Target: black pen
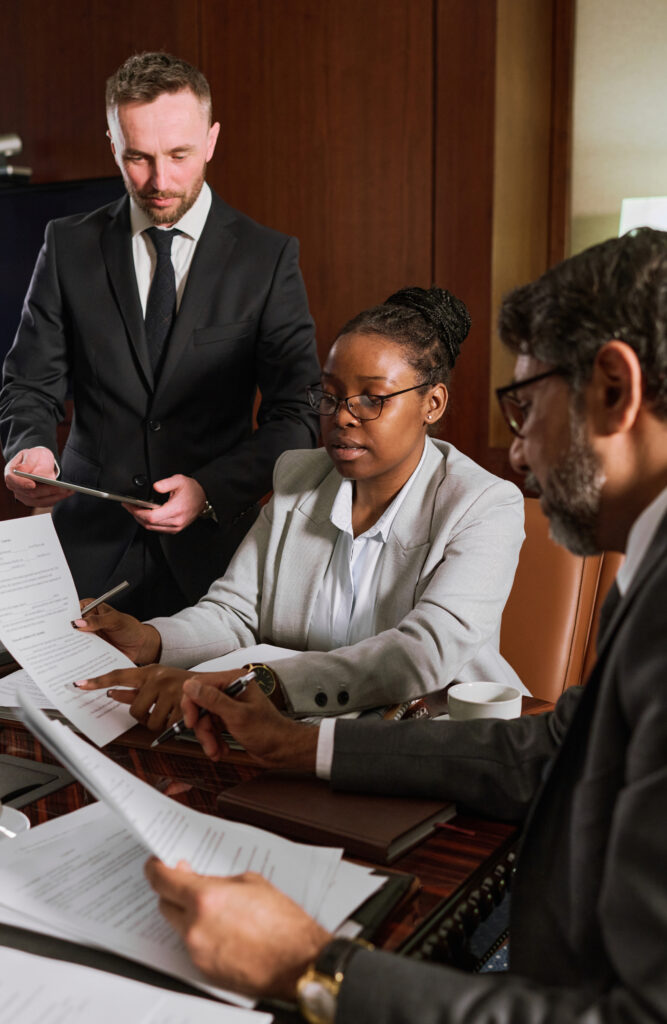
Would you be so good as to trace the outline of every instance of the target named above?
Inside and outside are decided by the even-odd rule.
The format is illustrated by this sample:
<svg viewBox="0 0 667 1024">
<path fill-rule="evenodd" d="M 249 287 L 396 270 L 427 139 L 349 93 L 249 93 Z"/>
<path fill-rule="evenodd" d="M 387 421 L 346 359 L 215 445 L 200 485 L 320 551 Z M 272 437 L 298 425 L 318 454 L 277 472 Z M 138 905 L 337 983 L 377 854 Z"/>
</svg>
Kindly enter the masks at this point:
<svg viewBox="0 0 667 1024">
<path fill-rule="evenodd" d="M 233 681 L 222 691 L 225 695 L 233 698 L 241 694 L 246 688 L 256 677 L 254 670 L 249 671 L 249 672 Z M 179 735 L 188 729 L 183 718 L 157 737 L 151 744 L 151 748 L 157 747 L 167 740 Z M 199 707 L 198 720 L 209 714 L 209 710 Z"/>
</svg>

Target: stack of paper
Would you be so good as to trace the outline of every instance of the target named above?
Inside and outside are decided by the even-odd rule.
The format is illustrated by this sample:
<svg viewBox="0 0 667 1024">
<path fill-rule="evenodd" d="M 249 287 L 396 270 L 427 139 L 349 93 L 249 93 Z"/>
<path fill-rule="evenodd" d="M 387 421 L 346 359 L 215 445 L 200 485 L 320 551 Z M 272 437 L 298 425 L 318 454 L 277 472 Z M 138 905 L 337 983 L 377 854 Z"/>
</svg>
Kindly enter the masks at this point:
<svg viewBox="0 0 667 1024">
<path fill-rule="evenodd" d="M 200 874 L 235 875 L 250 870 L 261 873 L 330 930 L 334 929 L 383 883 L 367 869 L 341 861 L 341 850 L 292 843 L 256 828 L 230 822 L 186 808 L 142 782 L 58 722 L 53 722 L 22 696 L 22 718 L 39 739 L 101 802 L 42 825 L 0 847 L 0 918 L 4 921 L 111 950 L 183 979 L 219 997 L 245 1005 L 249 1002 L 231 992 L 212 987 L 192 964 L 181 941 L 158 912 L 157 898 L 142 875 L 147 850 L 172 866 L 183 858 Z"/>
</svg>

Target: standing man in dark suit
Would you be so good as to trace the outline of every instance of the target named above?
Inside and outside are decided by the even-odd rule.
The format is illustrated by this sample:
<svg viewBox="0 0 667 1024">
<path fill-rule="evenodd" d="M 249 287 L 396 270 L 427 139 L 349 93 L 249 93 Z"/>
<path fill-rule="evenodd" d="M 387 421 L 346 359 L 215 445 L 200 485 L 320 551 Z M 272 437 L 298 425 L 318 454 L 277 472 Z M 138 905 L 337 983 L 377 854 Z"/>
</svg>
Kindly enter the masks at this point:
<svg viewBox="0 0 667 1024">
<path fill-rule="evenodd" d="M 93 597 L 127 577 L 132 587 L 114 603 L 138 616 L 169 614 L 196 601 L 222 572 L 257 513 L 259 499 L 270 490 L 274 460 L 286 449 L 313 446 L 318 431 L 304 388 L 319 378 L 313 325 L 299 268 L 297 240 L 263 227 L 226 205 L 205 183 L 206 166 L 213 155 L 221 125 L 212 122 L 210 89 L 204 75 L 186 62 L 159 52 L 131 56 L 107 82 L 108 135 L 129 196 L 90 214 L 50 222 L 34 272 L 15 343 L 5 362 L 0 418 L 8 488 L 27 506 L 50 507 L 80 595 Z M 74 399 L 74 416 L 61 467 L 64 480 L 130 496 L 164 502 L 155 511 L 120 505 L 26 480 L 11 472 L 16 468 L 50 477 L 58 476 L 56 426 L 63 417 L 68 382 Z M 262 396 L 253 433 L 253 404 L 257 388 Z"/>
<path fill-rule="evenodd" d="M 285 720 L 253 685 L 234 701 L 196 677 L 185 684 L 184 708 L 189 725 L 197 721 L 197 705 L 209 709 L 267 767 L 319 771 L 335 788 L 452 799 L 483 813 L 526 822 L 512 894 L 509 974 L 470 974 L 364 949 L 349 940 L 336 940 L 261 877 L 215 880 L 150 860 L 146 868 L 166 916 L 183 936 L 196 963 L 224 986 L 298 1000 L 307 1019 L 318 1024 L 436 1024 L 547 1024 L 663 1024 L 667 1019 L 667 904 L 664 868 L 667 827 L 667 234 L 644 229 L 573 257 L 506 297 L 500 316 L 500 337 L 518 355 L 514 382 L 498 394 L 514 438 L 510 457 L 538 492 L 555 537 L 575 552 L 624 551 L 626 558 L 603 609 L 596 664 L 585 687 L 567 689 L 552 713 L 510 721 L 426 722 L 339 721 L 317 728 Z M 206 752 L 215 759 L 225 747 L 210 716 L 195 727 Z"/>
</svg>

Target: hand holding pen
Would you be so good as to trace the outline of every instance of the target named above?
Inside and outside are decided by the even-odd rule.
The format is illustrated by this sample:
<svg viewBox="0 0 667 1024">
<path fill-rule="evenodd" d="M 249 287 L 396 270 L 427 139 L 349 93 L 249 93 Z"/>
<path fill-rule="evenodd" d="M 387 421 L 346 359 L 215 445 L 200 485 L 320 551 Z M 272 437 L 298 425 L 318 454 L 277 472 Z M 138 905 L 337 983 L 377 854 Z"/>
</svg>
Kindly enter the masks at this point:
<svg viewBox="0 0 667 1024">
<path fill-rule="evenodd" d="M 228 684 L 221 692 L 226 696 L 232 698 L 236 697 L 244 692 L 249 683 L 257 678 L 253 669 Z M 156 747 L 166 741 L 179 735 L 188 729 L 184 719 L 180 719 L 178 722 L 162 733 L 152 742 L 151 747 Z M 211 713 L 200 705 L 198 713 L 198 722 L 203 717 Z"/>
</svg>

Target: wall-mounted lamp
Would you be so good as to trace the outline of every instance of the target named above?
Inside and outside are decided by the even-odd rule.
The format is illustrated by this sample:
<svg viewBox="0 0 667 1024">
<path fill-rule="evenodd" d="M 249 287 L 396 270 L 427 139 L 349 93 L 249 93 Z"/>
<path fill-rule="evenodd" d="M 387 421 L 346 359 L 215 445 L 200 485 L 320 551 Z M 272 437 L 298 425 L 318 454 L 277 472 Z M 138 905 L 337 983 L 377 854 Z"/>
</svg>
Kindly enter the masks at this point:
<svg viewBox="0 0 667 1024">
<path fill-rule="evenodd" d="M 21 151 L 22 145 L 20 137 L 15 133 L 0 133 L 0 185 L 13 184 L 28 184 L 33 169 L 25 167 L 19 167 L 9 163 L 9 159 Z"/>
</svg>

